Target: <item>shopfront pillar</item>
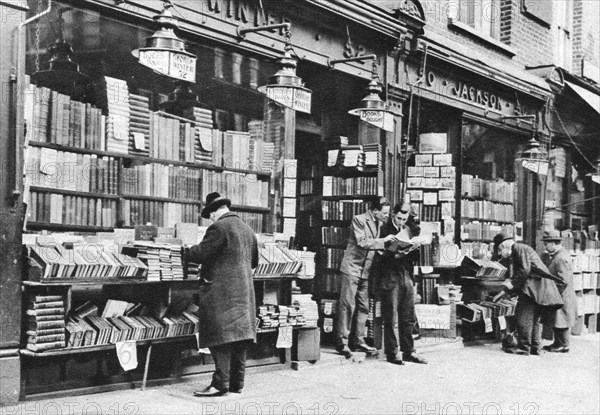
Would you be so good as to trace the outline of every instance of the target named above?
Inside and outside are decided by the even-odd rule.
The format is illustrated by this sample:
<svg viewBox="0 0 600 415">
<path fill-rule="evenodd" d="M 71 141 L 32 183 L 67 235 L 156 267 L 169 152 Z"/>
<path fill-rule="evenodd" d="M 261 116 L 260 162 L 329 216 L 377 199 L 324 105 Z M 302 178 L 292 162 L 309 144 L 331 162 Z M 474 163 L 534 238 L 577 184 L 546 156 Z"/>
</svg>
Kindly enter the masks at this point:
<svg viewBox="0 0 600 415">
<path fill-rule="evenodd" d="M 9 1 L 0 1 L 0 56 L 4 57 L 0 62 L 0 77 L 2 100 L 0 107 L 0 170 L 0 405 L 10 405 L 18 402 L 20 382 L 20 365 L 18 351 L 21 322 L 21 233 L 23 213 L 22 200 L 22 181 L 17 171 L 22 150 L 17 139 L 24 136 L 23 125 L 15 121 L 21 119 L 23 110 L 24 38 L 23 29 L 18 33 L 20 26 L 25 20 L 26 6 L 25 2 Z"/>
</svg>

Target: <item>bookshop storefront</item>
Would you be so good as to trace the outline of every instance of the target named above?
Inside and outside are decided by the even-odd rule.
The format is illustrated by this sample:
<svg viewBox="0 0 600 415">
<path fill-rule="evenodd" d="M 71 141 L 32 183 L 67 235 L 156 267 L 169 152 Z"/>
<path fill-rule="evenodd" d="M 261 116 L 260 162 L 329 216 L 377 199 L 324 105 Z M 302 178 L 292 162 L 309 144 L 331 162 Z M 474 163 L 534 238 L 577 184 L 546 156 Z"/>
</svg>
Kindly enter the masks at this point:
<svg viewBox="0 0 600 415">
<path fill-rule="evenodd" d="M 378 130 L 369 129 L 347 112 L 359 104 L 368 81 L 376 74 L 385 85 L 388 71 L 387 52 L 395 46 L 400 33 L 419 31 L 423 24 L 422 13 L 414 7 L 393 16 L 374 6 L 354 9 L 313 2 L 268 2 L 265 9 L 260 1 L 97 1 L 29 2 L 29 11 L 21 9 L 12 29 L 29 17 L 33 19 L 20 27 L 22 46 L 16 49 L 16 84 L 22 93 L 6 115 L 13 117 L 11 137 L 25 137 L 23 154 L 19 144 L 6 149 L 14 158 L 2 164 L 11 168 L 17 191 L 12 196 L 22 195 L 23 208 L 14 208 L 19 219 L 10 225 L 16 258 L 23 240 L 31 244 L 42 231 L 94 235 L 101 239 L 118 228 L 125 230 L 150 223 L 161 229 L 175 228 L 177 223 L 196 223 L 205 195 L 216 190 L 232 200 L 234 210 L 256 231 L 293 236 L 311 226 L 300 215 L 300 174 L 321 180 L 307 162 L 308 173 L 296 159 L 319 160 L 326 156 L 324 138 L 346 136 L 352 145 L 367 142 L 370 133 L 377 144 L 383 137 Z M 10 263 L 14 276 L 2 275 L 2 318 L 15 330 L 9 339 L 3 329 L 0 359 L 13 365 L 14 381 L 3 401 L 11 402 L 15 397 L 70 388 L 162 378 L 174 374 L 170 359 L 154 359 L 152 365 L 123 374 L 116 359 L 103 344 L 87 353 L 51 353 L 41 342 L 19 358 L 19 348 L 28 336 L 20 335 L 22 308 L 19 301 L 4 301 L 7 293 L 20 297 L 22 286 L 19 274 L 28 275 L 28 268 Z M 95 303 L 101 309 L 108 298 L 138 302 L 151 297 L 157 307 L 181 302 L 178 313 L 190 312 L 184 308 L 197 288 L 192 280 L 189 284 L 105 285 L 80 287 L 72 283 L 51 287 L 29 283 L 23 303 L 29 307 L 30 294 L 66 298 L 64 313 Z M 311 95 L 292 110 L 272 103 L 259 91 L 281 67 L 275 62 L 287 46 L 289 53 L 299 59 L 297 74 Z M 144 51 L 161 30 L 152 18 L 167 11 L 180 20 L 175 34 L 185 41 L 185 49 L 172 53 L 173 65 Z M 276 336 L 267 335 L 255 352 L 258 364 L 281 362 L 273 353 Z M 182 338 L 156 346 L 156 355 L 181 354 L 188 339 Z M 289 286 L 275 288 L 279 299 L 291 305 Z M 257 301 L 264 299 L 267 282 L 259 282 Z M 10 181 L 2 181 L 4 195 L 12 192 Z M 2 51 L 13 50 L 8 40 L 2 40 Z M 3 207 L 20 205 L 3 198 Z M 328 64 L 335 59 L 352 59 L 335 65 Z M 18 179 L 21 168 L 25 174 L 24 184 Z M 191 365 L 208 363 L 199 357 Z M 268 31 L 258 30 L 267 25 L 276 27 Z M 20 364 L 24 378 L 19 383 Z M 164 238 L 175 237 L 165 230 Z M 55 345 L 65 340 L 56 336 Z M 146 356 L 150 359 L 151 341 Z"/>
</svg>

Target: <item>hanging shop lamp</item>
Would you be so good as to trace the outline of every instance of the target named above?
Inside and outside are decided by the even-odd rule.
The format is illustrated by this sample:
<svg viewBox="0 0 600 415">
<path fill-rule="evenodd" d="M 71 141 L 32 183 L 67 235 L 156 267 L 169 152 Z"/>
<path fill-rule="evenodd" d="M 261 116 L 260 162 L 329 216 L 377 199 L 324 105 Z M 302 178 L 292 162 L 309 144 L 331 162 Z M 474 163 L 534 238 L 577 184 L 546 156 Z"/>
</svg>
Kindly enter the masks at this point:
<svg viewBox="0 0 600 415">
<path fill-rule="evenodd" d="M 71 9 L 62 7 L 58 12 L 58 37 L 54 43 L 47 48 L 52 57 L 47 62 L 47 68 L 43 70 L 37 70 L 31 77 L 32 82 L 39 86 L 43 86 L 71 96 L 74 95 L 74 90 L 77 84 L 81 84 L 89 78 L 80 72 L 78 64 L 71 59 L 73 52 L 71 45 L 64 40 L 63 30 L 64 26 L 64 20 L 61 14 Z"/>
<path fill-rule="evenodd" d="M 170 77 L 190 82 L 195 82 L 196 72 L 196 61 L 197 57 L 193 54 L 185 50 L 185 43 L 175 34 L 174 29 L 179 28 L 177 18 L 172 15 L 171 9 L 174 5 L 168 0 L 163 0 L 163 9 L 161 14 L 154 16 L 154 20 L 160 25 L 160 29 L 155 32 L 151 37 L 146 38 L 145 47 L 137 49 L 132 51 L 132 55 L 137 58 L 139 63 L 150 68 L 156 72 Z"/>
<path fill-rule="evenodd" d="M 293 51 L 291 40 L 290 23 L 284 23 L 265 26 L 256 28 L 238 29 L 238 34 L 242 39 L 246 33 L 279 28 L 284 28 L 285 43 L 283 55 L 278 58 L 276 62 L 279 68 L 277 72 L 269 78 L 268 84 L 257 88 L 257 90 L 271 100 L 283 106 L 299 112 L 311 113 L 311 105 L 312 91 L 304 87 L 302 79 L 296 75 L 297 59 L 292 55 Z"/>
<path fill-rule="evenodd" d="M 593 182 L 600 184 L 600 157 L 599 155 L 596 161 L 595 171 L 586 174 L 586 176 L 590 177 Z"/>
<path fill-rule="evenodd" d="M 522 164 L 524 168 L 538 174 L 547 175 L 549 162 L 548 159 L 548 154 L 540 148 L 540 143 L 535 139 L 535 135 L 528 141 L 528 148 L 521 154 Z"/>
<path fill-rule="evenodd" d="M 394 132 L 394 114 L 387 108 L 387 104 L 381 99 L 380 95 L 383 91 L 383 87 L 380 81 L 377 71 L 377 55 L 371 54 L 352 58 L 335 60 L 328 61 L 329 68 L 331 68 L 338 63 L 356 61 L 372 60 L 372 67 L 371 80 L 366 89 L 367 94 L 361 101 L 360 107 L 348 111 L 349 114 L 359 116 L 361 121 L 389 132 Z"/>
</svg>

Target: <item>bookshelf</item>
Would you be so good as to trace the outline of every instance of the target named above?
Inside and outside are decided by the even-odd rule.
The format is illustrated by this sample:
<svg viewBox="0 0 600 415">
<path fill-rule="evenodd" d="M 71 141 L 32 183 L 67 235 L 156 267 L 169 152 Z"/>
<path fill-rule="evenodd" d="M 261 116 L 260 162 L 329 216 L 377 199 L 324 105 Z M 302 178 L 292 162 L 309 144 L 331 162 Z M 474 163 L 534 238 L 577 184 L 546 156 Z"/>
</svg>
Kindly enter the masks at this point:
<svg viewBox="0 0 600 415">
<path fill-rule="evenodd" d="M 248 121 L 248 131 L 220 131 L 214 128 L 213 111 L 200 108 L 194 108 L 195 121 L 162 111 L 150 111 L 148 98 L 128 91 L 125 81 L 106 77 L 108 93 L 118 92 L 119 96 L 110 101 L 106 110 L 87 103 L 79 102 L 48 88 L 30 85 L 26 92 L 25 114 L 28 146 L 25 159 L 25 175 L 29 187 L 28 198 L 27 230 L 41 230 L 46 223 L 50 229 L 94 231 L 110 229 L 117 225 L 127 227 L 150 222 L 158 226 L 172 226 L 178 222 L 197 222 L 203 195 L 217 190 L 225 194 L 233 201 L 232 210 L 244 213 L 258 232 L 264 231 L 265 216 L 269 214 L 269 186 L 273 164 L 273 145 L 264 142 L 261 123 L 255 120 Z"/>
</svg>

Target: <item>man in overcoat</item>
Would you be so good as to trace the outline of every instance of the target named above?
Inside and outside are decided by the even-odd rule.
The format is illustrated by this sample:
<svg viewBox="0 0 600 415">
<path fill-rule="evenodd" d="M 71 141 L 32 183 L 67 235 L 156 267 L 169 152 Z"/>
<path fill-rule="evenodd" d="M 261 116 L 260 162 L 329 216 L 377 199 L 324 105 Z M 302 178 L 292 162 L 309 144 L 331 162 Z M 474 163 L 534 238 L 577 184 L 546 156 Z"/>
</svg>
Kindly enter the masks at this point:
<svg viewBox="0 0 600 415">
<path fill-rule="evenodd" d="M 517 330 L 517 347 L 504 349 L 508 353 L 526 355 L 532 354 L 539 355 L 541 342 L 541 329 L 540 318 L 542 313 L 552 309 L 562 308 L 563 303 L 554 281 L 546 277 L 550 274 L 540 257 L 533 248 L 523 243 L 515 242 L 513 238 L 501 233 L 495 236 L 493 240 L 495 247 L 503 259 L 510 259 L 512 271 L 509 280 L 505 281 L 505 285 L 501 294 L 495 298 L 496 300 L 509 293 L 518 294 L 518 300 L 515 310 L 515 315 Z"/>
<path fill-rule="evenodd" d="M 352 352 L 349 347 L 349 338 L 351 331 L 353 335 L 352 344 L 353 348 L 368 352 L 377 350 L 365 343 L 364 334 L 369 310 L 368 287 L 368 277 L 375 250 L 384 249 L 384 242 L 391 240 L 393 235 L 383 238 L 379 238 L 379 226 L 385 222 L 389 216 L 390 208 L 390 203 L 385 197 L 377 197 L 370 202 L 368 211 L 363 214 L 355 215 L 352 219 L 349 238 L 340 267 L 341 281 L 340 295 L 337 308 L 336 335 L 336 350 L 347 358 L 352 356 Z M 356 311 L 353 328 L 352 326 L 353 316 Z"/>
<path fill-rule="evenodd" d="M 386 243 L 386 250 L 376 252 L 371 272 L 375 283 L 381 297 L 382 312 L 384 323 L 384 350 L 388 362 L 393 364 L 402 365 L 405 361 L 426 364 L 426 359 L 416 353 L 414 346 L 413 331 L 416 321 L 414 298 L 413 266 L 414 262 L 419 259 L 419 252 L 415 245 L 399 250 L 390 248 L 394 245 L 394 241 Z M 419 225 L 407 226 L 407 222 L 409 218 L 409 207 L 397 203 L 394 207 L 390 220 L 382 226 L 379 237 L 384 238 L 390 235 L 396 235 L 404 229 L 408 238 L 418 236 L 420 229 Z"/>
<path fill-rule="evenodd" d="M 201 348 L 208 347 L 215 362 L 215 370 L 210 386 L 203 390 L 195 392 L 195 396 L 222 396 L 230 392 L 241 393 L 244 383 L 247 349 L 256 339 L 256 308 L 252 269 L 258 265 L 258 249 L 256 236 L 252 229 L 240 219 L 238 215 L 228 210 L 232 202 L 215 191 L 207 195 L 205 205 L 201 213 L 202 217 L 213 220 L 213 224 L 209 226 L 201 243 L 192 247 L 189 253 L 189 260 L 201 264 L 201 277 L 208 283 L 200 287 L 199 298 L 199 314 L 200 319 L 199 338 Z"/>
<path fill-rule="evenodd" d="M 572 267 L 572 263 L 570 254 L 561 244 L 562 239 L 559 231 L 555 230 L 544 231 L 542 240 L 544 244 L 546 252 L 542 255 L 542 260 L 547 266 L 550 273 L 559 277 L 567 284 L 561 295 L 564 306 L 556 311 L 542 317 L 542 322 L 553 328 L 554 340 L 553 344 L 543 347 L 546 351 L 564 353 L 569 351 L 570 341 L 570 333 L 571 327 L 575 324 L 577 316 L 577 301 L 574 287 Z"/>
</svg>

